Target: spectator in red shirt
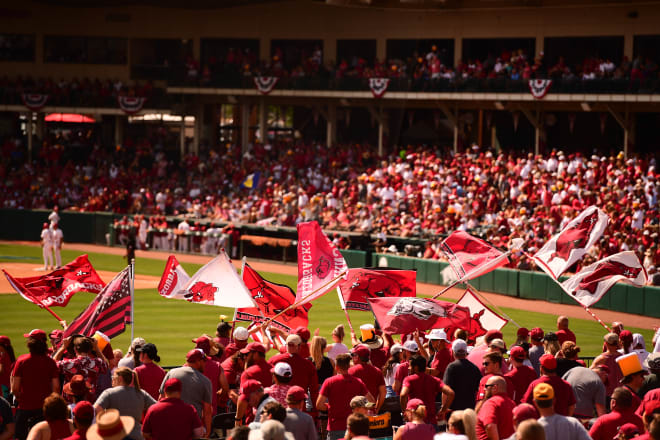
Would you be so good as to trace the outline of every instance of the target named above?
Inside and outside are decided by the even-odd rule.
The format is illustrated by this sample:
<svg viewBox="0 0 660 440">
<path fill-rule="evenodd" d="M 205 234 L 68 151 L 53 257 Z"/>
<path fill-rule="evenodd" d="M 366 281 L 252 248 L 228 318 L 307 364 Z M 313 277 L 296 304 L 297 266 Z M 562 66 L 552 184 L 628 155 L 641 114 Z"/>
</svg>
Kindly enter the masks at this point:
<svg viewBox="0 0 660 440">
<path fill-rule="evenodd" d="M 211 402 L 213 416 L 217 413 L 218 406 L 225 406 L 223 405 L 219 405 L 219 397 L 229 395 L 229 386 L 223 370 L 220 363 L 215 358 L 211 356 L 214 352 L 215 346 L 210 337 L 206 335 L 203 335 L 193 340 L 196 344 L 196 348 L 202 350 L 202 351 L 206 357 L 206 361 L 203 373 L 210 380 L 212 388 L 212 404 Z"/>
<path fill-rule="evenodd" d="M 239 352 L 247 358 L 245 362 L 246 368 L 241 377 L 241 383 L 249 379 L 253 379 L 258 381 L 265 387 L 270 387 L 272 384 L 272 373 L 271 373 L 273 366 L 265 360 L 265 355 L 266 351 L 264 346 L 258 342 L 252 342 Z"/>
<path fill-rule="evenodd" d="M 593 440 L 608 440 L 613 439 L 617 432 L 618 427 L 628 423 L 633 423 L 642 433 L 644 430 L 644 425 L 641 417 L 634 413 L 634 408 L 632 408 L 632 393 L 628 390 L 622 387 L 618 387 L 613 392 L 611 398 L 611 412 L 603 415 L 599 417 L 591 428 L 589 434 Z"/>
<path fill-rule="evenodd" d="M 230 342 L 225 348 L 222 359 L 224 360 L 230 357 L 235 353 L 247 346 L 249 334 L 246 328 L 242 327 L 237 327 L 233 333 L 233 342 Z"/>
<path fill-rule="evenodd" d="M 454 398 L 454 391 L 443 383 L 439 378 L 426 374 L 426 359 L 419 355 L 416 355 L 411 358 L 410 363 L 412 374 L 404 379 L 400 397 L 401 408 L 406 408 L 407 403 L 410 398 L 422 399 L 427 411 L 425 423 L 437 424 L 438 419 L 443 420 Z M 442 403 L 440 408 L 436 412 L 436 396 L 442 392 Z"/>
<path fill-rule="evenodd" d="M 502 376 L 491 376 L 485 386 L 486 388 L 485 401 L 478 412 L 477 421 L 476 432 L 478 440 L 501 439 L 505 439 L 512 435 L 514 431 L 513 424 L 513 411 L 516 406 L 515 402 L 507 396 L 507 382 Z"/>
<path fill-rule="evenodd" d="M 558 331 L 556 333 L 560 346 L 566 341 L 571 341 L 576 343 L 576 337 L 574 333 L 569 329 L 569 321 L 568 317 L 564 316 L 559 316 L 557 319 L 557 327 Z"/>
<path fill-rule="evenodd" d="M 431 363 L 429 373 L 434 376 L 440 378 L 444 377 L 444 373 L 447 367 L 452 360 L 452 354 L 449 348 L 450 341 L 448 340 L 446 332 L 441 329 L 433 329 L 425 338 L 429 340 L 435 352 L 435 354 Z"/>
<path fill-rule="evenodd" d="M 486 385 L 492 376 L 500 376 L 504 377 L 502 370 L 503 359 L 502 354 L 498 351 L 494 351 L 490 352 L 487 352 L 483 357 L 482 367 L 483 366 L 485 375 L 480 379 L 479 386 L 476 397 L 476 411 L 478 412 L 486 397 Z M 509 397 L 513 398 L 515 385 L 510 378 L 504 378 L 507 383 L 506 391 Z"/>
<path fill-rule="evenodd" d="M 526 353 L 523 347 L 517 346 L 513 346 L 510 351 L 509 358 L 511 363 L 512 369 L 503 376 L 510 378 L 514 385 L 514 391 L 513 400 L 518 404 L 520 403 L 530 383 L 538 378 L 536 373 L 533 368 L 523 364 L 526 359 Z"/>
<path fill-rule="evenodd" d="M 381 370 L 377 368 L 370 363 L 370 349 L 364 345 L 360 344 L 351 349 L 351 354 L 354 366 L 349 369 L 349 374 L 358 378 L 364 383 L 368 390 L 376 399 L 375 411 L 378 412 L 384 403 L 386 394 L 386 390 L 384 378 Z"/>
<path fill-rule="evenodd" d="M 554 412 L 560 415 L 567 416 L 572 416 L 574 411 L 576 402 L 574 393 L 571 385 L 556 375 L 557 362 L 555 357 L 549 354 L 545 354 L 540 358 L 541 371 L 542 375 L 530 384 L 521 402 L 533 403 L 534 399 L 534 387 L 540 383 L 546 383 L 552 386 L 554 393 Z"/>
<path fill-rule="evenodd" d="M 432 440 L 436 431 L 436 426 L 425 422 L 427 414 L 426 408 L 422 400 L 414 398 L 408 401 L 405 412 L 407 423 L 399 428 L 394 435 L 393 440 Z"/>
<path fill-rule="evenodd" d="M 400 393 L 404 379 L 410 374 L 409 360 L 411 357 L 419 352 L 418 344 L 413 341 L 406 341 L 402 346 L 403 350 L 401 352 L 401 363 L 396 368 L 394 377 L 393 390 L 397 395 Z"/>
<path fill-rule="evenodd" d="M 313 403 L 317 400 L 319 393 L 318 377 L 315 365 L 311 361 L 300 356 L 299 351 L 302 341 L 299 335 L 291 334 L 286 338 L 287 349 L 287 353 L 283 353 L 273 357 L 268 361 L 272 367 L 279 362 L 284 362 L 290 365 L 293 373 L 291 384 L 299 386 L 311 396 Z"/>
<path fill-rule="evenodd" d="M 16 429 L 16 439 L 25 440 L 31 427 L 43 418 L 43 412 L 42 408 L 44 401 L 50 394 L 59 392 L 59 370 L 55 361 L 47 355 L 48 348 L 46 340 L 46 333 L 38 328 L 23 336 L 27 338 L 28 354 L 22 355 L 16 360 L 12 373 L 11 390 L 18 402 L 15 421 Z"/>
<path fill-rule="evenodd" d="M 171 378 L 165 382 L 163 389 L 165 398 L 153 405 L 147 410 L 142 427 L 142 432 L 145 439 L 163 440 L 172 439 L 190 440 L 204 436 L 204 429 L 195 409 L 192 405 L 187 404 L 181 400 L 182 383 L 179 379 Z"/>
<path fill-rule="evenodd" d="M 166 374 L 166 372 L 155 362 L 160 362 L 160 358 L 157 353 L 157 349 L 155 345 L 151 343 L 148 343 L 136 350 L 139 354 L 139 358 L 141 365 L 135 368 L 139 381 L 140 387 L 152 396 L 154 400 L 158 400 L 160 387 Z"/>
<path fill-rule="evenodd" d="M 327 424 L 328 436 L 328 440 L 338 440 L 344 437 L 347 425 L 347 418 L 352 412 L 350 404 L 353 397 L 357 395 L 367 396 L 370 401 L 375 400 L 361 380 L 349 374 L 348 372 L 351 360 L 351 356 L 347 354 L 341 354 L 336 357 L 336 368 L 337 374 L 326 380 L 321 388 L 319 395 L 316 401 L 316 408 L 321 411 L 328 411 L 328 420 Z"/>
</svg>

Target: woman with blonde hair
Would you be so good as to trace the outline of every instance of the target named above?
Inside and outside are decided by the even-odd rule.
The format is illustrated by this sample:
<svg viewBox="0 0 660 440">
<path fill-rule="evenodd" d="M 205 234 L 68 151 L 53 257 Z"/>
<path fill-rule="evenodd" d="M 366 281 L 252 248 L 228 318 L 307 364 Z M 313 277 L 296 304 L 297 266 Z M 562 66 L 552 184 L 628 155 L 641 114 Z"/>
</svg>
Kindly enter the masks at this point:
<svg viewBox="0 0 660 440">
<path fill-rule="evenodd" d="M 404 416 L 407 421 L 407 423 L 399 428 L 395 434 L 392 440 L 433 440 L 435 433 L 435 426 L 424 422 L 426 415 L 426 407 L 421 399 L 414 398 L 408 401 L 405 409 Z"/>
<path fill-rule="evenodd" d="M 558 340 L 558 336 L 553 332 L 549 332 L 545 335 L 544 340 L 544 350 L 546 354 L 550 354 L 554 356 L 561 352 L 561 346 Z"/>
<path fill-rule="evenodd" d="M 143 440 L 141 429 L 141 422 L 143 415 L 151 405 L 157 403 L 148 393 L 140 388 L 138 377 L 134 371 L 127 367 L 118 367 L 114 372 L 112 376 L 112 387 L 103 391 L 94 404 L 97 414 L 107 409 L 117 409 L 121 416 L 131 416 L 135 420 L 135 424 L 129 436 L 132 440 Z"/>
<path fill-rule="evenodd" d="M 334 362 L 326 356 L 324 354 L 327 347 L 327 342 L 324 337 L 314 336 L 311 341 L 310 348 L 310 359 L 315 365 L 317 372 L 319 386 L 321 386 L 326 379 L 334 375 Z"/>
<path fill-rule="evenodd" d="M 477 416 L 473 409 L 466 409 L 461 411 L 453 411 L 449 419 L 447 427 L 448 429 L 446 433 L 439 434 L 435 436 L 435 440 L 477 440 L 476 431 Z"/>
<path fill-rule="evenodd" d="M 345 353 L 349 353 L 350 350 L 348 348 L 343 342 L 345 335 L 344 325 L 340 324 L 333 329 L 332 333 L 332 337 L 333 343 L 328 345 L 325 350 L 328 354 L 328 358 L 334 361 L 337 355 Z"/>
</svg>

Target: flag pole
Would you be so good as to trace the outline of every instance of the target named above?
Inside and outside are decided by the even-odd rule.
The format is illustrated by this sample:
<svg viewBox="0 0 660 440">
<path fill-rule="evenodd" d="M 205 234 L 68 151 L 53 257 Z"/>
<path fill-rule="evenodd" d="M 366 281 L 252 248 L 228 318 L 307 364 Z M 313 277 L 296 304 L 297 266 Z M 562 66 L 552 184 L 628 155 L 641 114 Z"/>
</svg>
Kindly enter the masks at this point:
<svg viewBox="0 0 660 440">
<path fill-rule="evenodd" d="M 134 320 L 134 288 L 135 274 L 134 270 L 135 266 L 135 258 L 131 259 L 129 267 L 131 281 L 130 284 L 131 311 L 131 341 L 135 340 L 134 339 L 134 325 L 135 327 Z"/>
<path fill-rule="evenodd" d="M 336 290 L 337 290 L 338 297 L 340 304 L 340 306 L 344 312 L 346 318 L 352 335 L 356 335 L 355 334 L 350 317 L 346 308 L 346 307 L 341 290 L 338 286 Z"/>
</svg>

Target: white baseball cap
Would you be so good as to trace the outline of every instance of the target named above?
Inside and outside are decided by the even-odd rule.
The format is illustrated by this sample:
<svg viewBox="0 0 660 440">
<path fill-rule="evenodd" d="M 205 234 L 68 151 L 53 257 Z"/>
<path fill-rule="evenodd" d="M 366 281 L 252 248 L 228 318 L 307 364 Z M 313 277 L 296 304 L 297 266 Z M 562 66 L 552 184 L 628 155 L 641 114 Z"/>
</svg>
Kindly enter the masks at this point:
<svg viewBox="0 0 660 440">
<path fill-rule="evenodd" d="M 278 376 L 283 377 L 291 377 L 292 375 L 292 370 L 290 365 L 284 362 L 277 362 L 271 371 Z"/>
<path fill-rule="evenodd" d="M 455 353 L 462 352 L 466 352 L 467 354 L 468 348 L 466 341 L 461 339 L 457 339 L 453 341 L 452 346 L 452 351 Z"/>
<path fill-rule="evenodd" d="M 411 340 L 407 341 L 403 344 L 403 349 L 410 352 L 418 352 L 419 349 L 417 343 L 414 341 L 409 341 Z"/>
<path fill-rule="evenodd" d="M 390 355 L 395 355 L 393 354 L 400 353 L 403 349 L 403 348 L 401 344 L 395 343 L 390 348 Z"/>
<path fill-rule="evenodd" d="M 246 328 L 242 327 L 238 327 L 234 330 L 233 335 L 234 339 L 243 341 L 248 339 L 249 334 Z"/>
<path fill-rule="evenodd" d="M 425 338 L 431 340 L 443 340 L 449 342 L 448 338 L 447 340 L 447 335 L 444 329 L 432 329 L 429 334 L 426 335 Z"/>
</svg>

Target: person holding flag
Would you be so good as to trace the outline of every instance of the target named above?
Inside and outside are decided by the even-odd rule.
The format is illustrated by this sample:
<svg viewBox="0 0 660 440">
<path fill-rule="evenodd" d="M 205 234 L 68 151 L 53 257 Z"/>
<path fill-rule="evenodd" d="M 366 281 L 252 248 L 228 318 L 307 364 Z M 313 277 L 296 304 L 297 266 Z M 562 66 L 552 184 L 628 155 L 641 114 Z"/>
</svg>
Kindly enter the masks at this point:
<svg viewBox="0 0 660 440">
<path fill-rule="evenodd" d="M 82 336 L 72 337 L 66 337 L 58 350 L 52 358 L 56 361 L 61 373 L 64 377 L 65 384 L 69 382 L 73 376 L 79 374 L 84 377 L 89 387 L 91 394 L 95 396 L 98 376 L 108 371 L 108 362 L 103 353 L 98 346 L 98 340 L 94 338 L 89 338 Z M 64 355 L 72 346 L 76 357 L 72 359 L 62 359 Z M 92 353 L 96 357 L 91 357 Z"/>
</svg>

